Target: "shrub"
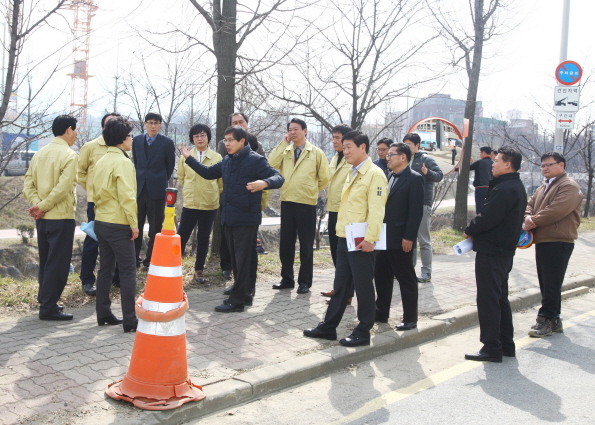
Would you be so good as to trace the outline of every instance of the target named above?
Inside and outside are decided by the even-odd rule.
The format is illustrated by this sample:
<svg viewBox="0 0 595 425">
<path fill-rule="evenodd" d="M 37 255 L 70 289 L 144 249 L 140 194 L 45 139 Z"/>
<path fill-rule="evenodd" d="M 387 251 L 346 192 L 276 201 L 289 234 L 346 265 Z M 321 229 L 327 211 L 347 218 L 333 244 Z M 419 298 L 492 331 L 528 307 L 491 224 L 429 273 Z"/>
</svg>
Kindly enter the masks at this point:
<svg viewBox="0 0 595 425">
<path fill-rule="evenodd" d="M 35 227 L 33 224 L 21 224 L 16 227 L 17 231 L 17 234 L 21 237 L 23 244 L 28 244 L 30 238 L 31 239 L 32 239 L 34 235 Z"/>
</svg>

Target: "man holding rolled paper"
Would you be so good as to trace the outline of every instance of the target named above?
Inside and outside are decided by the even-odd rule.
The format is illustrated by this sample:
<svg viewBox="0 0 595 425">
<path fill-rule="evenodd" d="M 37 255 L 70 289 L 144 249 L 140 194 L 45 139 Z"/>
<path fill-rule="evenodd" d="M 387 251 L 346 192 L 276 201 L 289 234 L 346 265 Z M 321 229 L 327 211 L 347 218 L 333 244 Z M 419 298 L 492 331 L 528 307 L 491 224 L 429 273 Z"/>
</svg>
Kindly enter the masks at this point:
<svg viewBox="0 0 595 425">
<path fill-rule="evenodd" d="M 340 340 L 341 345 L 350 347 L 370 345 L 370 329 L 374 326 L 375 296 L 373 281 L 375 258 L 375 245 L 380 239 L 384 215 L 384 208 L 387 197 L 387 182 L 383 171 L 374 165 L 368 155 L 370 142 L 367 136 L 358 131 L 351 131 L 343 136 L 343 151 L 345 159 L 351 168 L 343 188 L 336 226 L 336 232 L 338 239 L 336 269 L 332 296 L 323 322 L 314 328 L 303 330 L 304 336 L 332 340 L 337 338 L 336 329 L 340 322 L 345 311 L 352 289 L 355 288 L 358 303 L 357 314 L 359 323 L 349 336 Z M 367 223 L 365 236 L 356 246 L 357 251 L 349 251 L 346 236 L 346 226 L 353 223 Z"/>
<path fill-rule="evenodd" d="M 513 339 L 513 327 L 511 307 L 508 298 L 508 277 L 513 265 L 513 259 L 522 227 L 527 200 L 526 193 L 518 172 L 521 165 L 522 157 L 520 153 L 511 147 L 506 146 L 501 148 L 492 166 L 493 179 L 489 182 L 489 189 L 485 203 L 480 213 L 473 219 L 465 230 L 465 238 L 473 238 L 473 249 L 476 253 L 475 268 L 477 291 L 477 304 L 480 328 L 480 341 L 484 344 L 479 352 L 465 355 L 466 360 L 498 362 L 502 362 L 502 356 L 515 357 L 515 345 Z"/>
</svg>

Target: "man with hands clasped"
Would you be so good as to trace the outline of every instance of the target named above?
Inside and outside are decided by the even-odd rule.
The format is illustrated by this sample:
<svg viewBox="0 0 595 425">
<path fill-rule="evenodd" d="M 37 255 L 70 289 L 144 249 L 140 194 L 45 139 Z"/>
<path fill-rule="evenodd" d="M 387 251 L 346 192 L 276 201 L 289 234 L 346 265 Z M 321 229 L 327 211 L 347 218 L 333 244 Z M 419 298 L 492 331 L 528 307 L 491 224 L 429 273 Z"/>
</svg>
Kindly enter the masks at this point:
<svg viewBox="0 0 595 425">
<path fill-rule="evenodd" d="M 249 296 L 251 255 L 256 234 L 262 219 L 261 206 L 262 190 L 279 188 L 283 185 L 284 179 L 279 172 L 271 167 L 265 158 L 252 151 L 247 141 L 248 135 L 242 127 L 229 127 L 225 132 L 225 144 L 228 155 L 221 161 L 211 166 L 207 167 L 191 156 L 191 151 L 182 144 L 180 148 L 186 164 L 203 178 L 209 180 L 223 178 L 223 190 L 220 202 L 222 207 L 221 222 L 231 255 L 234 280 L 234 285 L 229 298 L 214 309 L 218 312 L 242 312 Z"/>
</svg>

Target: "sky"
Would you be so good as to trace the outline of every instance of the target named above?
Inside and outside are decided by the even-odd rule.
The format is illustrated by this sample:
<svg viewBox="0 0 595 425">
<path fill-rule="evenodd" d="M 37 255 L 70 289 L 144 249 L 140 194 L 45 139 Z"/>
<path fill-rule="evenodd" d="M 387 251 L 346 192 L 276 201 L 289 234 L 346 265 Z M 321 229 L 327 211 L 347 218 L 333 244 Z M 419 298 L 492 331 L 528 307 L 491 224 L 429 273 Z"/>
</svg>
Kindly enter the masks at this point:
<svg viewBox="0 0 595 425">
<path fill-rule="evenodd" d="M 489 57 L 484 59 L 478 99 L 483 102 L 484 116 L 497 116 L 505 118 L 508 111 L 514 109 L 522 111 L 524 118 L 536 117 L 548 122 L 547 115 L 551 109 L 555 84 L 554 71 L 560 60 L 560 38 L 563 0 L 508 0 L 512 7 L 507 11 L 506 20 L 512 28 L 485 49 Z M 111 101 L 106 92 L 113 88 L 118 68 L 134 70 L 138 65 L 134 60 L 134 55 L 146 49 L 135 35 L 138 28 L 162 28 L 165 21 L 183 20 L 199 29 L 204 28 L 203 20 L 197 18 L 188 1 L 178 0 L 159 1 L 155 0 L 96 0 L 99 9 L 92 22 L 94 30 L 91 39 L 89 71 L 92 77 L 89 81 L 90 114 L 99 115 L 105 110 L 110 108 Z M 570 17 L 570 27 L 567 59 L 576 61 L 583 66 L 585 76 L 590 74 L 595 62 L 591 32 L 595 10 L 595 2 L 591 0 L 571 0 Z M 449 94 L 454 98 L 464 99 L 466 95 L 466 76 L 462 72 L 439 81 L 438 85 L 427 85 L 410 94 L 421 98 L 435 92 L 437 87 L 441 87 L 441 93 Z M 53 26 L 62 28 L 62 34 L 57 36 L 53 33 L 51 41 L 46 37 L 47 32 L 41 31 L 31 39 L 34 43 L 29 46 L 29 54 L 36 55 L 46 50 L 49 43 L 66 45 L 60 60 L 66 64 L 69 50 L 67 24 L 62 20 Z M 66 75 L 70 70 L 61 71 L 52 87 L 52 96 L 59 98 L 54 103 L 67 109 L 70 102 L 70 78 Z M 589 116 L 589 99 L 595 99 L 595 91 L 588 86 L 581 94 L 581 108 L 576 118 Z M 437 55 L 436 61 L 442 63 L 448 60 L 448 55 Z M 451 2 L 460 0 L 441 0 L 441 4 L 448 6 Z M 398 108 L 404 109 L 408 101 L 402 100 Z M 63 12 L 67 20 L 71 12 Z"/>
</svg>

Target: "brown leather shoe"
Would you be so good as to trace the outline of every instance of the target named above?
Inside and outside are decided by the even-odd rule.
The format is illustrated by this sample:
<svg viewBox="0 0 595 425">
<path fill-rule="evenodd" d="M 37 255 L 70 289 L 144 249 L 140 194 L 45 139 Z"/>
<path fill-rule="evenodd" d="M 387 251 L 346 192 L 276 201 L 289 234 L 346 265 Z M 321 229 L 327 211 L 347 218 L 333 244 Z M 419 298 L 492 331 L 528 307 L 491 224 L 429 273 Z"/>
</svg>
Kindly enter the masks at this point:
<svg viewBox="0 0 595 425">
<path fill-rule="evenodd" d="M 325 297 L 330 297 L 334 295 L 334 290 L 332 290 L 328 292 L 320 292 L 321 295 Z"/>
</svg>

